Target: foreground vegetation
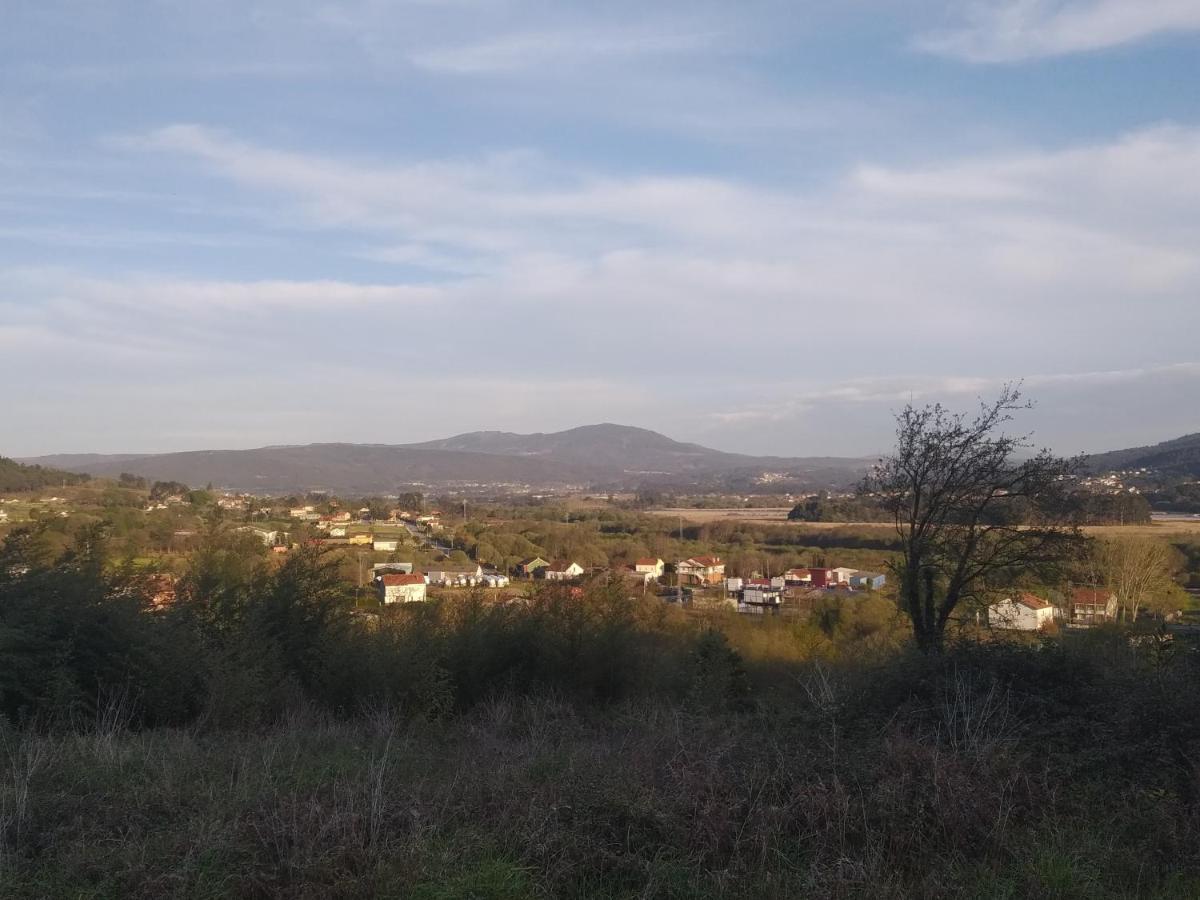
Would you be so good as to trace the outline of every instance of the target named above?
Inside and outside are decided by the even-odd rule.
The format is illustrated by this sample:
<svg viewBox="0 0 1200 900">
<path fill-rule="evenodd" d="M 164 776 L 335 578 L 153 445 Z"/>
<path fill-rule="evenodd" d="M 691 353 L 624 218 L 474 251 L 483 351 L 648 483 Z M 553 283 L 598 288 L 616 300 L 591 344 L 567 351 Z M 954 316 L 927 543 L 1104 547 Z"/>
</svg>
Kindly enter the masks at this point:
<svg viewBox="0 0 1200 900">
<path fill-rule="evenodd" d="M 911 652 L 894 605 L 873 596 L 820 608 L 807 623 L 690 614 L 599 580 L 579 595 L 550 586 L 523 603 L 491 604 L 474 595 L 369 615 L 351 612 L 322 553 L 304 552 L 270 565 L 218 541 L 195 554 L 177 607 L 152 614 L 125 573 L 104 565 L 103 536 L 86 532 L 68 552 L 11 574 L 25 548 L 9 539 L 1 583 L 4 725 L 0 727 L 0 896 L 563 897 L 1192 897 L 1200 890 L 1200 821 L 1196 762 L 1200 744 L 1200 656 L 1190 644 L 1101 630 L 1067 638 L 995 643 L 957 631 L 942 655 L 931 660 Z"/>
</svg>

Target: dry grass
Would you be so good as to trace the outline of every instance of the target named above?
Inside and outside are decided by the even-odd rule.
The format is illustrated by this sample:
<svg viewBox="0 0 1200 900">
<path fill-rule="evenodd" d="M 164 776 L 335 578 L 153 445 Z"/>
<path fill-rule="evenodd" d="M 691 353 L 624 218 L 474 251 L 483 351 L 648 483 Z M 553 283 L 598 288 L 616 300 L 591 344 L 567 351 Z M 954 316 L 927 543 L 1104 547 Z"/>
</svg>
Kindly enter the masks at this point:
<svg viewBox="0 0 1200 900">
<path fill-rule="evenodd" d="M 734 713 L 652 699 L 605 707 L 568 702 L 556 696 L 492 698 L 462 716 L 430 724 L 381 706 L 348 721 L 300 708 L 275 725 L 248 733 L 166 729 L 138 733 L 106 727 L 84 733 L 7 735 L 0 795 L 5 815 L 0 874 L 0 897 L 411 897 L 419 900 L 549 898 L 713 898 L 1195 897 L 1200 889 L 1200 819 L 1172 784 L 1170 758 L 1130 738 L 1156 726 L 1144 716 L 1150 694 L 1129 699 L 1141 718 L 1125 727 L 1107 700 L 1090 706 L 1057 684 L 1044 652 L 1025 658 L 1007 679 L 986 661 L 927 680 L 901 658 L 881 667 L 816 666 L 792 673 L 797 687 L 788 705 Z M 1195 706 L 1162 708 L 1173 729 L 1194 717 Z"/>
</svg>

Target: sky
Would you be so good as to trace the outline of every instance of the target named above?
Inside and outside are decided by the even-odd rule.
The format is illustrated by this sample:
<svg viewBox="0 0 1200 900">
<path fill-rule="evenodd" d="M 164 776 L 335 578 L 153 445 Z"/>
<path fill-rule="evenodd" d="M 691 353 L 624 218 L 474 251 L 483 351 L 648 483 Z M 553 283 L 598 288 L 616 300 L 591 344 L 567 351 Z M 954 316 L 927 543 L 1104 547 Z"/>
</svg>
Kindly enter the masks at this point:
<svg viewBox="0 0 1200 900">
<path fill-rule="evenodd" d="M 334 441 L 405 443 L 476 430 L 545 431 L 604 421 L 638 425 L 726 450 L 785 455 L 868 455 L 888 448 L 898 407 L 936 401 L 967 410 L 1018 378 L 1035 405 L 1016 425 L 1062 453 L 1136 446 L 1200 430 L 1200 0 L 787 0 L 596 2 L 520 0 L 0 0 L 0 453 L 164 451 Z"/>
</svg>

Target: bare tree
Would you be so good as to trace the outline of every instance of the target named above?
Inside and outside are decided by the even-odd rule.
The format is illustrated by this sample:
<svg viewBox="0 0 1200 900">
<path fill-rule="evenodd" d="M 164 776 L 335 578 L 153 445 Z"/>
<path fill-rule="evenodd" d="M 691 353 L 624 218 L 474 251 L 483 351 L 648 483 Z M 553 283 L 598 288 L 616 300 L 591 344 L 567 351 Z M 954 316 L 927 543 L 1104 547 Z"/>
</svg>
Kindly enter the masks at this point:
<svg viewBox="0 0 1200 900">
<path fill-rule="evenodd" d="M 1158 612 L 1178 602 L 1179 590 L 1171 576 L 1178 563 L 1172 548 L 1164 542 L 1151 538 L 1142 537 L 1098 541 L 1094 549 L 1096 567 L 1104 582 L 1116 596 L 1122 619 L 1128 622 L 1136 622 L 1140 608 L 1149 608 Z"/>
<path fill-rule="evenodd" d="M 1025 578 L 1056 579 L 1062 564 L 1083 552 L 1086 541 L 1069 519 L 1067 498 L 1077 464 L 1044 451 L 1019 459 L 1032 448 L 1026 437 L 1012 437 L 1003 431 L 1015 411 L 1029 408 L 1016 386 L 1006 385 L 994 403 L 982 405 L 973 420 L 935 404 L 917 408 L 910 404 L 897 416 L 897 445 L 892 455 L 880 461 L 862 487 L 881 502 L 893 517 L 901 545 L 900 560 L 893 566 L 899 585 L 900 603 L 911 620 L 917 646 L 927 653 L 940 652 L 947 623 L 961 603 L 980 600 Z"/>
</svg>

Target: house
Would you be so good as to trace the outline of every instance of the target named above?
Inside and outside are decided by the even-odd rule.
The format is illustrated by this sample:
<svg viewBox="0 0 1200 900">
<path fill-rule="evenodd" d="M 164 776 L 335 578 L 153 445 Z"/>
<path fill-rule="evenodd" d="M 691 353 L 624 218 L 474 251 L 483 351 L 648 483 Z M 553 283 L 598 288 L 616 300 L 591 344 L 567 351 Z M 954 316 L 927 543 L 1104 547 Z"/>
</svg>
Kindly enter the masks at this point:
<svg viewBox="0 0 1200 900">
<path fill-rule="evenodd" d="M 738 597 L 737 607 L 739 612 L 753 614 L 777 614 L 783 599 L 783 588 L 772 584 L 769 579 L 745 579 L 742 584 L 742 588 Z"/>
<path fill-rule="evenodd" d="M 989 606 L 987 612 L 989 625 L 994 628 L 1027 631 L 1037 631 L 1054 620 L 1055 609 L 1049 602 L 1030 593 L 1023 593 L 1014 598 L 1006 598 Z"/>
<path fill-rule="evenodd" d="M 641 574 L 647 574 L 656 579 L 661 577 L 665 570 L 665 565 L 663 559 L 653 558 L 643 558 L 635 560 L 634 567 L 634 571 Z"/>
<path fill-rule="evenodd" d="M 851 587 L 862 589 L 875 590 L 882 588 L 886 583 L 886 576 L 881 573 L 876 573 L 859 571 L 850 577 L 849 582 Z"/>
<path fill-rule="evenodd" d="M 353 545 L 358 545 L 367 546 L 373 544 L 373 536 L 369 533 L 356 533 L 348 537 L 348 544 Z"/>
<path fill-rule="evenodd" d="M 1070 620 L 1072 624 L 1090 625 L 1116 620 L 1118 608 L 1116 595 L 1110 589 L 1076 588 L 1070 594 L 1071 609 Z"/>
<path fill-rule="evenodd" d="M 266 547 L 272 547 L 279 543 L 279 532 L 274 530 L 269 530 L 252 526 L 243 526 L 236 529 L 239 532 L 255 535 Z"/>
<path fill-rule="evenodd" d="M 417 602 L 426 600 L 426 577 L 420 573 L 386 573 L 376 576 L 374 583 L 381 603 L 387 604 L 401 602 Z"/>
<path fill-rule="evenodd" d="M 634 566 L 627 566 L 620 569 L 617 573 L 632 583 L 640 586 L 644 589 L 648 585 L 657 580 L 652 571 L 640 571 Z"/>
<path fill-rule="evenodd" d="M 686 584 L 707 586 L 720 584 L 724 580 L 725 564 L 719 557 L 705 555 L 688 559 L 676 563 L 675 568 L 680 584 Z"/>
<path fill-rule="evenodd" d="M 533 578 L 542 570 L 548 568 L 552 563 L 540 557 L 535 557 L 529 559 L 523 560 L 517 564 L 516 570 L 518 574 L 527 578 Z"/>
<path fill-rule="evenodd" d="M 563 581 L 573 580 L 583 575 L 585 571 L 582 566 L 574 562 L 561 562 L 550 565 L 543 570 L 543 576 L 546 580 Z"/>
<path fill-rule="evenodd" d="M 808 585 L 812 583 L 812 576 L 809 569 L 805 568 L 793 568 L 786 571 L 783 576 L 786 584 L 790 586 L 795 586 Z"/>
<path fill-rule="evenodd" d="M 343 538 L 347 536 L 347 528 L 343 525 L 332 525 L 329 529 L 329 533 L 330 537 Z"/>
<path fill-rule="evenodd" d="M 829 570 L 831 576 L 831 583 L 842 585 L 849 584 L 851 577 L 857 574 L 858 570 L 846 567 L 837 567 Z"/>
<path fill-rule="evenodd" d="M 469 587 L 481 583 L 483 576 L 482 567 L 477 564 L 457 564 L 437 563 L 430 566 L 426 573 L 429 584 L 434 585 L 456 587 Z"/>
<path fill-rule="evenodd" d="M 394 552 L 398 549 L 400 541 L 396 538 L 375 537 L 372 543 L 372 547 L 375 552 Z"/>
</svg>

